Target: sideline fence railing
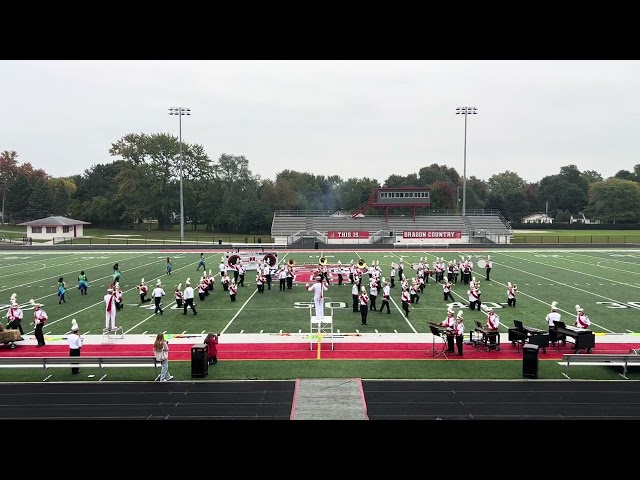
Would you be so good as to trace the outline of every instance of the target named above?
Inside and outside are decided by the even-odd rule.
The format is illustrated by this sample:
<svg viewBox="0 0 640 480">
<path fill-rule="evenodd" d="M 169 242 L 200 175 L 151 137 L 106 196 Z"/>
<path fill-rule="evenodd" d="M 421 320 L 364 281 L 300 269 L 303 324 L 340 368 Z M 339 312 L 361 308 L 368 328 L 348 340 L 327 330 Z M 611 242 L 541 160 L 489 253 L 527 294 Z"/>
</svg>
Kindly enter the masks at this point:
<svg viewBox="0 0 640 480">
<path fill-rule="evenodd" d="M 511 238 L 511 243 L 516 244 L 521 244 L 525 243 L 534 244 L 631 244 L 640 243 L 640 235 L 578 235 L 574 236 L 534 235 L 518 235 Z"/>
</svg>

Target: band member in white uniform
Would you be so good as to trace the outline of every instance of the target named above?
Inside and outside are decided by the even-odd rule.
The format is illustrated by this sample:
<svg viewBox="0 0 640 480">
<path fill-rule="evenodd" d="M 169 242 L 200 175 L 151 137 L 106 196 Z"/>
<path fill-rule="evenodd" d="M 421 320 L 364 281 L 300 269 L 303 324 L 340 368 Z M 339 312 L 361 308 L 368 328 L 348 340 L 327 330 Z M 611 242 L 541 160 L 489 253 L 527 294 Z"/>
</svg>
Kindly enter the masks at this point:
<svg viewBox="0 0 640 480">
<path fill-rule="evenodd" d="M 8 308 L 7 317 L 8 320 L 7 325 L 7 329 L 18 329 L 21 335 L 25 335 L 22 327 L 21 322 L 23 318 L 23 312 L 20 306 L 16 301 L 15 297 L 12 296 L 9 309 Z"/>
<path fill-rule="evenodd" d="M 106 295 L 104 297 L 104 301 L 106 306 L 105 315 L 105 328 L 103 332 L 114 331 L 116 327 L 115 323 L 116 317 L 115 293 L 113 289 L 109 288 Z"/>
<path fill-rule="evenodd" d="M 437 325 L 441 326 L 446 328 L 445 332 L 447 337 L 448 350 L 449 354 L 454 352 L 454 331 L 455 323 L 454 312 L 450 307 L 447 312 L 447 317 L 442 322 Z"/>
<path fill-rule="evenodd" d="M 464 331 L 463 312 L 464 311 L 460 310 L 457 315 L 454 328 L 455 334 L 455 339 L 459 357 L 460 356 L 463 356 L 463 347 L 464 341 L 463 343 Z"/>
<path fill-rule="evenodd" d="M 194 290 L 191 284 L 189 277 L 185 282 L 185 289 L 183 295 L 184 300 L 183 309 L 183 315 L 187 315 L 187 309 L 190 307 L 194 315 L 198 314 L 197 313 L 194 303 Z"/>
<path fill-rule="evenodd" d="M 548 329 L 550 337 L 550 342 L 553 347 L 558 340 L 556 327 L 555 322 L 561 321 L 561 314 L 556 310 L 558 310 L 556 301 L 553 301 L 551 305 L 551 311 L 546 317 L 546 321 L 548 325 Z"/>
<path fill-rule="evenodd" d="M 44 305 L 37 303 L 31 298 L 30 303 L 34 308 L 34 318 L 35 330 L 34 334 L 38 342 L 37 348 L 45 345 L 45 341 L 43 331 L 43 327 L 46 322 L 48 317 L 45 311 L 41 307 Z"/>
<path fill-rule="evenodd" d="M 584 309 L 578 305 L 575 306 L 576 309 L 577 315 L 574 325 L 579 328 L 586 329 L 590 326 L 591 323 L 589 317 L 584 313 Z"/>
<path fill-rule="evenodd" d="M 316 315 L 316 319 L 320 320 L 324 319 L 324 292 L 328 291 L 328 284 L 324 281 L 322 276 L 316 276 L 316 283 L 312 285 L 307 285 L 306 287 L 308 292 L 314 292 L 314 302 Z"/>
<path fill-rule="evenodd" d="M 492 262 L 490 254 L 487 258 L 485 266 L 486 272 L 486 281 L 490 281 L 490 274 L 492 267 Z"/>
<path fill-rule="evenodd" d="M 383 295 L 383 298 L 381 306 L 379 312 L 382 313 L 386 305 L 387 310 L 387 313 L 390 314 L 390 306 L 389 302 L 390 294 L 390 287 L 387 281 L 383 278 L 382 281 L 383 287 L 382 291 Z"/>
</svg>

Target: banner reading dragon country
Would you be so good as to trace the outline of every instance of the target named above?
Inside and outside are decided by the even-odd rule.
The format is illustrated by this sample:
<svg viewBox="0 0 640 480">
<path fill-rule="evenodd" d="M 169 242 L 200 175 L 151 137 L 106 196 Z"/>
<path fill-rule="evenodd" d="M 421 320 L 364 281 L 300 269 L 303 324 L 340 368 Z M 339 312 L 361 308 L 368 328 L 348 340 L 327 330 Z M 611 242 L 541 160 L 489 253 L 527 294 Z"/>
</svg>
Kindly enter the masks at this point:
<svg viewBox="0 0 640 480">
<path fill-rule="evenodd" d="M 427 230 L 425 231 L 403 231 L 403 238 L 408 239 L 459 239 L 463 236 L 461 231 L 431 231 Z"/>
</svg>

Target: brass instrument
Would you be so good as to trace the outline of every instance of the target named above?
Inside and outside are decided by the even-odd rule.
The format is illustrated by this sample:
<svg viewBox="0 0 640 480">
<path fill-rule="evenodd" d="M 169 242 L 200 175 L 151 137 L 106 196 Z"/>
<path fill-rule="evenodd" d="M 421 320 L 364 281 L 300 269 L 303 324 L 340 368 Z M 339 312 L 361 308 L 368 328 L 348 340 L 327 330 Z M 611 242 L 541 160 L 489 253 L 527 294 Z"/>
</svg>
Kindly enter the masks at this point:
<svg viewBox="0 0 640 480">
<path fill-rule="evenodd" d="M 319 261 L 319 265 L 324 266 L 328 265 L 327 264 L 327 258 L 323 256 L 324 257 L 321 257 Z"/>
<path fill-rule="evenodd" d="M 365 261 L 361 257 L 358 262 L 357 265 L 360 269 L 364 269 L 367 268 L 367 265 Z"/>
<path fill-rule="evenodd" d="M 289 267 L 294 267 L 296 262 L 295 261 L 294 259 L 289 259 L 287 263 Z"/>
</svg>

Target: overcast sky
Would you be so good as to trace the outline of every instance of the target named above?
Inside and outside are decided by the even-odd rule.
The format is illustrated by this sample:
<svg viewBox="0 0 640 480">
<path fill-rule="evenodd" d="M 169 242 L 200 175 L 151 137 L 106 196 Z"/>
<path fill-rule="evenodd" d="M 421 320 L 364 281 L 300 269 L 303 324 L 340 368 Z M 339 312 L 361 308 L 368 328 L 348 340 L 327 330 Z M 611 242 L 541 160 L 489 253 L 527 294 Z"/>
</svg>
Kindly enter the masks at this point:
<svg viewBox="0 0 640 480">
<path fill-rule="evenodd" d="M 477 106 L 478 115 L 468 117 L 467 144 L 467 175 L 487 180 L 491 175 L 509 170 L 532 182 L 559 172 L 561 166 L 574 164 L 583 170 L 596 170 L 606 178 L 623 169 L 632 170 L 638 162 L 638 126 L 640 122 L 640 61 L 0 61 L 0 89 L 3 98 L 0 120 L 0 150 L 16 150 L 19 163 L 28 162 L 56 177 L 78 174 L 95 164 L 114 161 L 107 152 L 112 143 L 128 133 L 179 133 L 178 117 L 168 115 L 168 107 L 190 107 L 193 115 L 182 119 L 183 142 L 202 144 L 210 158 L 216 161 L 222 153 L 246 156 L 251 171 L 271 180 L 284 168 L 319 175 L 374 178 L 382 182 L 392 174 L 407 175 L 433 163 L 454 167 L 463 175 L 464 117 L 455 113 L 456 106 Z"/>
</svg>

